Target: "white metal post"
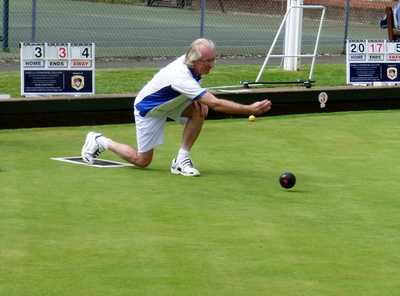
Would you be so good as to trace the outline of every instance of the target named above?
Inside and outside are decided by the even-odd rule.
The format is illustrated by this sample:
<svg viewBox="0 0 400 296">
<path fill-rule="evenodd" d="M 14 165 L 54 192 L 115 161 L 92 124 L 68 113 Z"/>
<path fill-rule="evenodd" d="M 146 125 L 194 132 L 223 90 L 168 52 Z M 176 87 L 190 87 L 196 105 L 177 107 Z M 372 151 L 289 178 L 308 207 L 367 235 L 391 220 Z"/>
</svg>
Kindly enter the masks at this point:
<svg viewBox="0 0 400 296">
<path fill-rule="evenodd" d="M 286 24 L 285 37 L 285 55 L 292 57 L 288 57 L 284 58 L 284 70 L 292 71 L 296 71 L 300 69 L 300 57 L 293 57 L 295 55 L 299 55 L 301 51 L 302 25 L 303 13 L 303 9 L 290 9 L 290 7 L 303 5 L 303 0 L 288 0 L 287 5 L 287 11 L 291 10 Z"/>
</svg>

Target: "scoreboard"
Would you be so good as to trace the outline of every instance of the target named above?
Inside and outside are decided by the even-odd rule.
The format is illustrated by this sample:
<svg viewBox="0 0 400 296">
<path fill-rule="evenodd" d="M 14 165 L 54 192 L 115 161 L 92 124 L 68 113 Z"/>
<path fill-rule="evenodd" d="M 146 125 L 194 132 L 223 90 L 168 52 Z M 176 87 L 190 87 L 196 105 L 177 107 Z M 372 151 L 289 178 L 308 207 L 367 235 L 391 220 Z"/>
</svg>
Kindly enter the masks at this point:
<svg viewBox="0 0 400 296">
<path fill-rule="evenodd" d="M 347 84 L 396 84 L 400 82 L 399 71 L 398 69 L 400 61 L 400 42 L 391 42 L 386 40 L 380 41 L 373 41 L 369 40 L 361 41 L 353 41 L 347 40 L 346 62 L 347 78 Z"/>
<path fill-rule="evenodd" d="M 20 43 L 21 73 L 21 95 L 42 95 L 46 96 L 55 95 L 71 95 L 94 94 L 95 84 L 94 70 L 95 66 L 95 44 L 73 44 L 69 43 L 63 44 L 37 43 Z"/>
</svg>

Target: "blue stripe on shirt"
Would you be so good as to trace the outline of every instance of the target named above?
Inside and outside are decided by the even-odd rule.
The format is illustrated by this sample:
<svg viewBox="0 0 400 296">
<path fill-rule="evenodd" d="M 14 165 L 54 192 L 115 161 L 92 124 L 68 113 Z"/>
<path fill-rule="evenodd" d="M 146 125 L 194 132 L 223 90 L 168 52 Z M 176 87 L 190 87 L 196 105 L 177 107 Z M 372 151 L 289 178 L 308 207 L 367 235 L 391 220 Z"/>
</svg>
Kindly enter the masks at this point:
<svg viewBox="0 0 400 296">
<path fill-rule="evenodd" d="M 154 93 L 151 94 L 144 98 L 143 99 L 140 103 L 136 104 L 136 109 L 140 110 L 139 114 L 144 117 L 149 111 L 158 106 L 179 96 L 181 94 L 180 93 L 174 90 L 171 86 L 167 86 Z"/>
</svg>

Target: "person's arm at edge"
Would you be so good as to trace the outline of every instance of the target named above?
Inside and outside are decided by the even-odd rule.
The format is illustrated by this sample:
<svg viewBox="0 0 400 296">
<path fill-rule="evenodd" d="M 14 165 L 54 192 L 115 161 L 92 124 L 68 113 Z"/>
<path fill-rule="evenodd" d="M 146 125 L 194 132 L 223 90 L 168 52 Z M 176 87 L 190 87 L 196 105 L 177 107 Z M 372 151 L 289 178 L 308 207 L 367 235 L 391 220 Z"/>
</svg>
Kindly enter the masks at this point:
<svg viewBox="0 0 400 296">
<path fill-rule="evenodd" d="M 271 109 L 271 102 L 268 100 L 259 101 L 249 105 L 246 105 L 227 100 L 223 99 L 219 99 L 212 94 L 207 91 L 198 101 L 198 102 L 206 105 L 210 108 L 216 111 L 231 114 L 259 115 L 265 113 Z"/>
</svg>

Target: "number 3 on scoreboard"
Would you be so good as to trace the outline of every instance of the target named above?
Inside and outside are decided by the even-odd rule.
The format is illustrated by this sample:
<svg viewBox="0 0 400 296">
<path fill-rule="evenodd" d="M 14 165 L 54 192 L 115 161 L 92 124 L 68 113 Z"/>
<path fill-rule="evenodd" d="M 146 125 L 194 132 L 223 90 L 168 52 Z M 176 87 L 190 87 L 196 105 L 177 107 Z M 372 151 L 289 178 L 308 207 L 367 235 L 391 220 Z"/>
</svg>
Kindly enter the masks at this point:
<svg viewBox="0 0 400 296">
<path fill-rule="evenodd" d="M 35 58 L 39 59 L 43 57 L 43 46 L 35 46 L 34 49 L 34 58 Z"/>
<path fill-rule="evenodd" d="M 67 47 L 61 46 L 59 47 L 58 48 L 58 57 L 59 59 L 63 59 L 67 58 Z"/>
</svg>

